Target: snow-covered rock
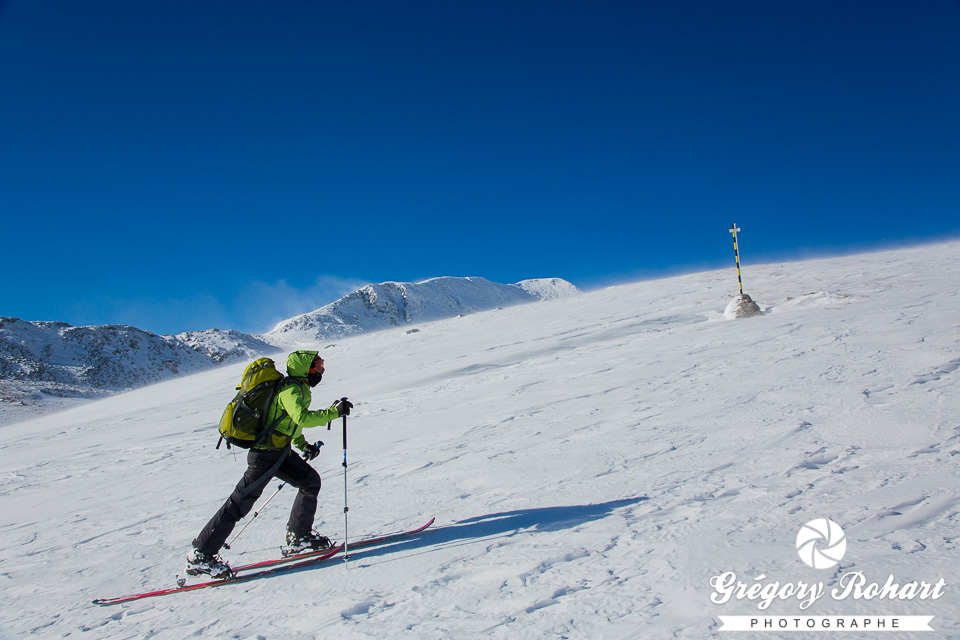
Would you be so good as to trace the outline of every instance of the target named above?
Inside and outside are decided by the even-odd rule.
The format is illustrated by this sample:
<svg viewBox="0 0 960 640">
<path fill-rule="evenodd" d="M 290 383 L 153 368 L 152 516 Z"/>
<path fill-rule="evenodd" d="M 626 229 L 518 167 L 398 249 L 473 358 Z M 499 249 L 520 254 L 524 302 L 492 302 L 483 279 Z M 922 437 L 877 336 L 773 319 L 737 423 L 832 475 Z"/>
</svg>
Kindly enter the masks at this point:
<svg viewBox="0 0 960 640">
<path fill-rule="evenodd" d="M 747 318 L 762 315 L 762 311 L 756 303 L 748 294 L 743 294 L 734 298 L 727 306 L 724 312 L 724 317 L 727 319 Z"/>
</svg>

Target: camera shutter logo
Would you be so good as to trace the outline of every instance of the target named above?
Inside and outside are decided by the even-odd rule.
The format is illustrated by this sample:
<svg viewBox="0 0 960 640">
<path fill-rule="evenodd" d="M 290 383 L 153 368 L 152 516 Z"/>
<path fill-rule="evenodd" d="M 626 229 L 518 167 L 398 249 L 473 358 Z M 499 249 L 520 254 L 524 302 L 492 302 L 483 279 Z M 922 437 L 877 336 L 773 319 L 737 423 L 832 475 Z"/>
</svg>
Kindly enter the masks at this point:
<svg viewBox="0 0 960 640">
<path fill-rule="evenodd" d="M 798 553 L 802 561 L 809 566 L 816 569 L 826 569 L 837 565 L 844 556 L 846 549 L 846 539 L 843 530 L 837 523 L 825 518 L 813 519 L 804 525 L 798 533 L 796 544 Z"/>
</svg>

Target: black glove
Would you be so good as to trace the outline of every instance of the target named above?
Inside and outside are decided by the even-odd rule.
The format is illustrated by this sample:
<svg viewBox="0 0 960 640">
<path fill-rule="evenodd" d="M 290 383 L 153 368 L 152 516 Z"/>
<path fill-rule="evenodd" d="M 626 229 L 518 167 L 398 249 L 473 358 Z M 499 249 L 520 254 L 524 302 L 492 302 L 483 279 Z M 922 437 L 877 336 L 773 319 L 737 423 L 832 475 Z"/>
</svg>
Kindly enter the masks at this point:
<svg viewBox="0 0 960 640">
<path fill-rule="evenodd" d="M 350 411 L 354 405 L 345 398 L 342 398 L 334 403 L 333 407 L 337 409 L 338 413 L 338 417 L 346 415 L 350 415 Z"/>
<path fill-rule="evenodd" d="M 303 456 L 305 461 L 310 461 L 316 458 L 320 452 L 320 448 L 325 444 L 321 441 L 318 441 L 314 444 L 307 444 L 304 448 L 303 452 L 304 452 Z"/>
</svg>

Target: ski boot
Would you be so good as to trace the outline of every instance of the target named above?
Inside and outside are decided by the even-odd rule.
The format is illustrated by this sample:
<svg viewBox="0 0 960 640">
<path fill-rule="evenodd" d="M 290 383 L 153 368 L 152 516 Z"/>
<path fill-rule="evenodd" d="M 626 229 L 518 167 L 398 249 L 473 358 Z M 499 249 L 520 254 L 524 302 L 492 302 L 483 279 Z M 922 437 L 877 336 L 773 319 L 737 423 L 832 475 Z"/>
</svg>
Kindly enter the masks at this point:
<svg viewBox="0 0 960 640">
<path fill-rule="evenodd" d="M 331 549 L 334 546 L 329 538 L 321 535 L 314 530 L 307 534 L 299 536 L 293 532 L 288 530 L 286 536 L 286 544 L 280 548 L 283 557 L 289 557 L 303 553 L 307 551 L 319 551 Z"/>
<path fill-rule="evenodd" d="M 198 550 L 194 549 L 193 553 L 187 558 L 185 572 L 188 576 L 208 575 L 214 579 L 228 579 L 233 578 L 235 574 L 228 564 L 222 560 L 219 556 L 202 553 Z"/>
</svg>

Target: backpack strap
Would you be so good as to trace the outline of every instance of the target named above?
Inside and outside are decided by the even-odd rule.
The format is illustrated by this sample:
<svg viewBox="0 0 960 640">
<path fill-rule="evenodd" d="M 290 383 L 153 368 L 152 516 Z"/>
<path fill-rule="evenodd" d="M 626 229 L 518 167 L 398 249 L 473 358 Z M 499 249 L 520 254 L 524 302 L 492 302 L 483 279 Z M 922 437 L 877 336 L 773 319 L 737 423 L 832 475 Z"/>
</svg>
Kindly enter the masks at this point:
<svg viewBox="0 0 960 640">
<path fill-rule="evenodd" d="M 261 446 L 265 442 L 267 438 L 271 436 L 278 425 L 287 417 L 287 413 L 281 408 L 280 413 L 276 419 L 271 424 L 261 431 L 251 448 L 256 448 Z"/>
<path fill-rule="evenodd" d="M 251 448 L 256 448 L 260 446 L 272 435 L 274 431 L 284 419 L 288 417 L 287 413 L 277 402 L 279 413 L 275 420 L 270 425 L 263 427 Z M 272 392 L 266 403 L 267 410 L 264 412 L 263 417 L 264 421 L 269 412 L 269 407 L 271 407 L 275 399 L 284 386 L 290 382 L 299 382 L 296 378 L 288 377 L 283 377 L 274 387 Z"/>
<path fill-rule="evenodd" d="M 267 472 L 262 475 L 258 480 L 243 490 L 240 495 L 241 499 L 245 497 L 273 477 L 287 458 L 291 450 L 292 438 L 287 443 L 278 459 Z M 258 446 L 268 438 L 283 419 L 289 416 L 284 409 L 280 408 L 280 413 L 276 419 L 268 426 L 258 438 L 254 446 Z M 274 390 L 274 394 L 270 397 L 270 404 L 285 384 L 289 382 L 296 382 L 300 384 L 302 390 L 302 382 L 294 378 L 284 377 L 277 385 Z"/>
</svg>

